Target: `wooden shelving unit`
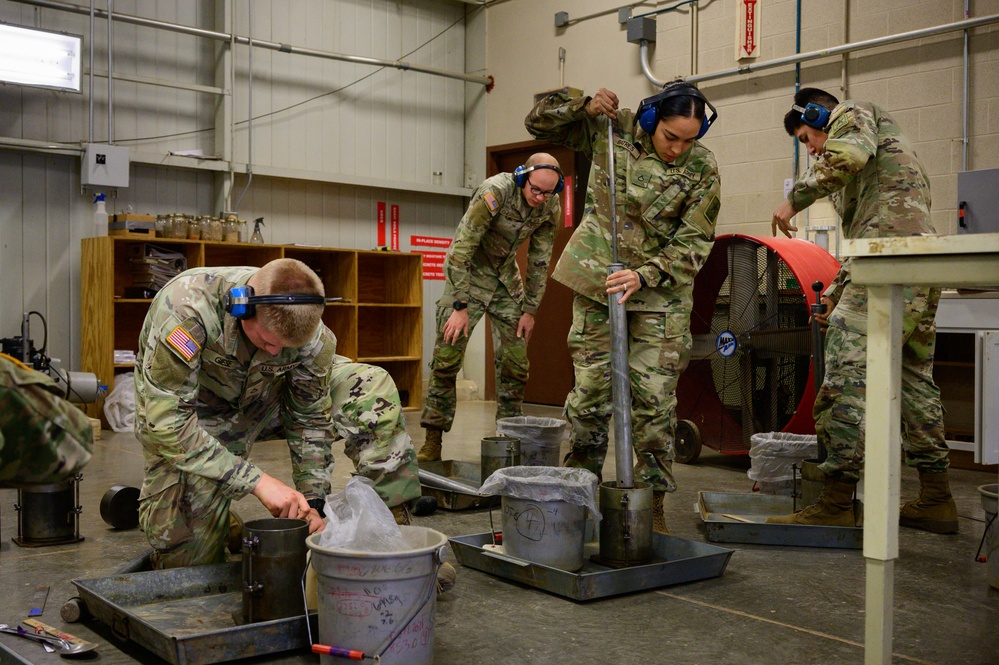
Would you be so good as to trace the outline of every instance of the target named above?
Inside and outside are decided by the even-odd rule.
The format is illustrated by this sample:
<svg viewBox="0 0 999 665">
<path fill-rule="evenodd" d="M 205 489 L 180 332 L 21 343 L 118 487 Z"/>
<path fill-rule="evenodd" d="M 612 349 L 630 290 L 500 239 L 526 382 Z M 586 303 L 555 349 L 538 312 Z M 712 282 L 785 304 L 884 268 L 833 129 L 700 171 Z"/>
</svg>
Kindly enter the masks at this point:
<svg viewBox="0 0 999 665">
<path fill-rule="evenodd" d="M 149 242 L 186 255 L 188 267 L 240 265 L 260 266 L 271 260 L 284 257 L 302 260 L 321 276 L 328 297 L 344 297 L 344 302 L 328 304 L 322 320 L 337 336 L 337 353 L 355 360 L 384 367 L 395 380 L 405 409 L 420 408 L 422 400 L 422 268 L 419 254 L 292 246 L 166 239 L 136 234 L 84 239 L 82 243 L 82 370 L 95 373 L 101 382 L 112 388 L 115 374 L 130 371 L 131 365 L 114 363 L 114 349 L 137 350 L 138 339 L 151 299 L 123 298 L 125 288 L 131 284 L 129 256 L 134 246 Z M 99 415 L 99 403 L 90 415 Z"/>
</svg>

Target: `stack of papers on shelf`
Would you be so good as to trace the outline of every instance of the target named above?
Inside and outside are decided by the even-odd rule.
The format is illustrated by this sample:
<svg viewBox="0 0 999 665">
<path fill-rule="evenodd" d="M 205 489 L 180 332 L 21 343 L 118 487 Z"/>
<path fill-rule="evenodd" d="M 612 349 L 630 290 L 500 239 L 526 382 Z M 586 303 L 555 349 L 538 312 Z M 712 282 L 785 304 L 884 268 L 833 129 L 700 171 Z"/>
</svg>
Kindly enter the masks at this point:
<svg viewBox="0 0 999 665">
<path fill-rule="evenodd" d="M 184 254 L 156 245 L 148 243 L 143 243 L 132 246 L 129 261 L 131 265 L 132 279 L 132 286 L 146 288 L 157 292 L 172 278 L 187 269 L 187 260 Z"/>
<path fill-rule="evenodd" d="M 123 364 L 134 363 L 136 359 L 135 351 L 131 350 L 124 350 L 114 349 L 114 364 Z"/>
</svg>

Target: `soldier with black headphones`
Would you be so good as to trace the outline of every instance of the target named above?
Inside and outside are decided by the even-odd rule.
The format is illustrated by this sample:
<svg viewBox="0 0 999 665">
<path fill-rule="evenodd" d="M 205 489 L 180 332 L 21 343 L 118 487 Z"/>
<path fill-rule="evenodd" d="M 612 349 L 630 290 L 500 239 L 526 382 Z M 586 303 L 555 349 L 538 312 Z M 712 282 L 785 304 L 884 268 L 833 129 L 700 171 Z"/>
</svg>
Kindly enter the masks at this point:
<svg viewBox="0 0 999 665">
<path fill-rule="evenodd" d="M 930 216 L 930 181 L 913 147 L 893 117 L 882 108 L 869 102 L 839 101 L 832 94 L 817 88 L 799 89 L 784 119 L 784 129 L 801 143 L 815 160 L 790 189 L 786 200 L 772 214 L 772 231 L 792 237 L 794 215 L 828 195 L 840 216 L 842 236 L 849 239 L 907 236 L 935 232 Z M 865 416 L 867 291 L 851 282 L 849 258 L 821 297 L 828 311 L 817 319 L 826 327 L 825 346 L 826 370 L 814 407 L 817 435 L 828 456 L 821 462 L 803 469 L 804 476 L 823 482 L 823 492 L 815 502 L 794 514 L 769 518 L 772 523 L 854 527 L 859 519 L 853 499 L 863 464 L 863 425 Z M 949 487 L 948 460 L 939 390 L 933 382 L 934 319 L 940 296 L 940 289 L 909 287 L 903 293 L 902 396 L 903 444 L 907 464 L 919 471 L 920 495 L 900 508 L 900 525 L 941 533 L 953 533 L 958 531 L 957 509 Z M 882 481 L 868 477 L 867 483 Z"/>
<path fill-rule="evenodd" d="M 426 429 L 425 442 L 418 456 L 419 461 L 441 460 L 442 435 L 452 427 L 456 405 L 456 377 L 462 366 L 469 334 L 484 314 L 489 316 L 496 348 L 497 418 L 521 416 L 524 389 L 529 371 L 526 346 L 534 327 L 535 315 L 543 295 L 555 236 L 561 214 L 559 195 L 566 183 L 558 163 L 550 154 L 536 153 L 511 173 L 502 173 L 485 180 L 476 190 L 445 258 L 445 286 L 443 295 L 437 304 L 437 335 L 421 426 Z M 526 242 L 529 246 L 525 281 L 516 262 L 517 249 Z"/>
<path fill-rule="evenodd" d="M 190 269 L 172 280 L 154 297 L 140 335 L 136 366 L 136 434 L 145 451 L 145 475 L 140 497 L 140 524 L 152 545 L 154 567 L 165 568 L 223 562 L 231 534 L 230 502 L 252 493 L 273 516 L 306 519 L 312 533 L 323 528 L 321 510 L 330 489 L 333 441 L 346 439 L 346 451 L 360 474 L 372 479 L 380 496 L 400 519 L 408 520 L 405 503 L 420 496 L 415 454 L 402 418 L 398 392 L 384 368 L 354 363 L 336 355 L 336 337 L 321 321 L 326 301 L 323 282 L 308 265 L 293 259 L 277 259 L 261 267 L 223 267 Z M 254 441 L 286 438 L 291 456 L 294 489 L 247 460 Z"/>
</svg>

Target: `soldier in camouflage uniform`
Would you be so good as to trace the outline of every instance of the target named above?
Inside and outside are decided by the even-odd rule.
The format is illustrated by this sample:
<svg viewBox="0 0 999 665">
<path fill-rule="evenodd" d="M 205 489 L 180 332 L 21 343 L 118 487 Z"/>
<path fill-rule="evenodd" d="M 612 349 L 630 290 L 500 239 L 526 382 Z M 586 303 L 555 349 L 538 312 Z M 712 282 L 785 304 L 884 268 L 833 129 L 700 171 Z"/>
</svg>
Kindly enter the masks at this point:
<svg viewBox="0 0 999 665">
<path fill-rule="evenodd" d="M 529 368 L 527 346 L 545 287 L 560 211 L 558 194 L 564 181 L 557 162 L 550 154 L 536 153 L 513 173 L 501 173 L 486 180 L 476 189 L 444 261 L 445 290 L 436 307 L 437 335 L 421 426 L 426 429 L 426 439 L 418 457 L 419 461 L 440 461 L 442 433 L 451 430 L 456 406 L 456 377 L 463 364 L 469 334 L 483 315 L 488 315 L 492 327 L 497 386 L 497 418 L 521 416 L 524 388 L 528 380 Z M 529 242 L 526 279 L 522 279 L 516 260 L 517 250 L 525 242 Z"/>
<path fill-rule="evenodd" d="M 252 286 L 257 295 L 292 293 L 323 296 L 323 283 L 304 263 L 281 258 L 262 267 L 200 268 L 183 272 L 160 291 L 152 303 L 140 335 L 136 367 L 136 433 L 145 453 L 145 476 L 140 498 L 140 523 L 154 549 L 154 566 L 164 568 L 222 562 L 230 532 L 229 503 L 252 492 L 274 516 L 306 519 L 313 533 L 324 526 L 319 511 L 329 490 L 333 462 L 331 443 L 345 437 L 347 453 L 362 474 L 375 481 L 377 491 L 389 506 L 396 507 L 420 495 L 414 451 L 402 425 L 398 393 L 383 369 L 350 363 L 335 355 L 336 338 L 321 321 L 323 304 L 259 305 L 251 317 L 239 319 L 227 312 L 226 297 L 234 287 Z M 286 437 L 291 454 L 294 490 L 247 461 L 253 441 Z"/>
<path fill-rule="evenodd" d="M 88 417 L 78 408 L 60 396 L 61 392 L 53 380 L 6 354 L 0 354 L 0 487 L 21 487 L 63 482 L 74 477 L 90 460 L 93 447 L 93 431 Z"/>
<path fill-rule="evenodd" d="M 928 178 L 910 143 L 892 117 L 875 104 L 851 101 L 840 103 L 832 95 L 813 87 L 797 92 L 793 107 L 784 118 L 785 130 L 800 141 L 817 159 L 791 189 L 786 201 L 774 212 L 772 225 L 790 237 L 795 228 L 790 218 L 824 196 L 830 196 L 842 221 L 844 238 L 880 238 L 935 233 L 930 220 L 930 195 Z M 825 347 L 825 376 L 814 406 L 817 433 L 828 454 L 826 461 L 807 471 L 825 484 L 818 502 L 794 514 L 767 520 L 782 523 L 854 526 L 853 494 L 863 465 L 866 374 L 867 288 L 851 283 L 849 258 L 822 296 L 828 312 L 819 321 L 827 327 Z M 957 514 L 948 481 L 948 449 L 944 441 L 943 414 L 939 390 L 932 380 L 936 312 L 941 291 L 935 288 L 909 287 L 903 288 L 902 401 L 903 438 L 907 464 L 918 469 L 921 486 L 919 497 L 901 507 L 900 524 L 941 533 L 955 533 L 958 528 Z"/>
<path fill-rule="evenodd" d="M 655 108 L 657 115 L 650 134 L 641 128 L 631 110 L 619 109 L 617 95 L 602 88 L 591 98 L 553 94 L 538 102 L 526 119 L 527 130 L 539 139 L 555 142 L 585 153 L 592 161 L 583 219 L 563 252 L 552 277 L 575 290 L 572 327 L 567 338 L 575 369 L 575 386 L 566 399 L 565 414 L 571 425 L 571 450 L 564 464 L 585 468 L 599 475 L 606 455 L 612 411 L 610 337 L 608 298 L 614 296 L 626 303 L 633 421 L 633 440 L 638 459 L 636 477 L 654 488 L 653 521 L 655 531 L 668 533 L 663 506 L 664 495 L 677 489 L 672 472 L 677 379 L 689 360 L 691 347 L 690 322 L 693 279 L 710 254 L 720 202 L 720 177 L 714 155 L 696 139 L 707 129 L 704 100 L 693 86 L 673 82 L 663 89 L 682 94 L 666 96 Z M 607 275 L 612 256 L 608 182 L 608 132 L 604 115 L 614 118 L 618 235 L 618 258 L 627 268 Z"/>
</svg>

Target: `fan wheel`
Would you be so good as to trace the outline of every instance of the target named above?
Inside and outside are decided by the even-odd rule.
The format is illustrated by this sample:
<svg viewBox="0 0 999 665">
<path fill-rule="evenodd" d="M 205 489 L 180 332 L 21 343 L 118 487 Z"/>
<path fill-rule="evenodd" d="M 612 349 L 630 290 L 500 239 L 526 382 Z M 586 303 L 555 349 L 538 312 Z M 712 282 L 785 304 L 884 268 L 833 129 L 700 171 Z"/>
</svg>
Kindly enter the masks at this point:
<svg viewBox="0 0 999 665">
<path fill-rule="evenodd" d="M 814 393 L 811 330 L 809 326 L 810 306 L 816 297 L 810 286 L 816 281 L 828 286 L 839 269 L 839 262 L 823 249 L 805 240 L 726 234 L 717 237 L 713 250 L 694 281 L 691 323 L 692 348 L 689 365 L 677 382 L 677 420 L 690 422 L 696 429 L 698 446 L 703 445 L 727 454 L 748 454 L 752 433 L 767 432 L 815 433 L 812 412 Z M 678 433 L 678 461 L 682 460 Z"/>
<path fill-rule="evenodd" d="M 689 464 L 697 461 L 701 453 L 702 447 L 702 441 L 700 432 L 697 426 L 691 421 L 682 419 L 677 421 L 675 430 L 674 445 L 675 461 L 685 464 Z"/>
</svg>

